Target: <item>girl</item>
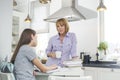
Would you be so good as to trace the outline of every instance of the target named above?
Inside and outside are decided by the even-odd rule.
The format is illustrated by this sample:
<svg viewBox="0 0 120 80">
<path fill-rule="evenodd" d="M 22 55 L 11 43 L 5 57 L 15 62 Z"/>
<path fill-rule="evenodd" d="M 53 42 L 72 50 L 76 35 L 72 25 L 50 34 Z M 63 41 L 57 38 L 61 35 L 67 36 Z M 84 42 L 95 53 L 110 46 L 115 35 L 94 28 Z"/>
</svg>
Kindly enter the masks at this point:
<svg viewBox="0 0 120 80">
<path fill-rule="evenodd" d="M 32 48 L 37 46 L 37 39 L 36 32 L 34 30 L 30 29 L 25 29 L 22 33 L 20 39 L 13 55 L 11 61 L 12 62 L 14 63 L 14 72 L 16 80 L 35 80 L 35 77 L 33 73 L 34 71 L 34 65 L 39 68 L 42 72 L 45 72 L 49 70 L 56 69 L 57 67 L 58 66 L 54 65 L 48 67 L 42 64 L 39 59 L 38 59 L 36 55 L 35 50 L 36 49 Z"/>
</svg>

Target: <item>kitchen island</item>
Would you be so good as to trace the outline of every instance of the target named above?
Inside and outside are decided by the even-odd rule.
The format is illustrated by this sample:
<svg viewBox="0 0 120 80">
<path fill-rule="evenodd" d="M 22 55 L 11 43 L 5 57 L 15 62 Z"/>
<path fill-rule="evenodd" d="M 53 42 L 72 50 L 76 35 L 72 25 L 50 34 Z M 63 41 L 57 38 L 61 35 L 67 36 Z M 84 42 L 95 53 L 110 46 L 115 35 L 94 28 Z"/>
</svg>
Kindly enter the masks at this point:
<svg viewBox="0 0 120 80">
<path fill-rule="evenodd" d="M 57 76 L 77 76 L 75 77 L 80 76 L 92 76 L 93 80 L 119 80 L 120 78 L 120 64 L 119 66 L 116 62 L 112 61 L 99 61 L 101 62 L 90 61 L 90 63 L 88 64 L 83 64 L 83 66 L 79 67 L 75 67 L 61 68 L 61 70 L 53 72 L 45 73 L 37 72 L 36 79 L 39 80 L 48 80 L 48 78 L 50 75 Z"/>
<path fill-rule="evenodd" d="M 44 73 L 40 72 L 37 72 L 36 79 L 37 80 L 48 80 L 48 77 L 52 75 L 55 76 L 65 76 L 63 77 L 69 76 L 73 76 L 77 77 L 80 76 L 84 76 L 84 71 L 85 70 L 81 69 L 81 67 L 72 67 L 68 68 L 62 68 L 58 70 L 51 72 Z"/>
</svg>

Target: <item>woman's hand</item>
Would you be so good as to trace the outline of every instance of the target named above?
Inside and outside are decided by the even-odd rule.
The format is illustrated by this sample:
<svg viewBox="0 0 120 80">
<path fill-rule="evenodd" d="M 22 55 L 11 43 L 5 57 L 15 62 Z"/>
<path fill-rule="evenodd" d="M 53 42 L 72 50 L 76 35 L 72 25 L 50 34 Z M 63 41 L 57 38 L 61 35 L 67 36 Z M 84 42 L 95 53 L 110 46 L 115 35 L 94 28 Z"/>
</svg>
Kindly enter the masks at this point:
<svg viewBox="0 0 120 80">
<path fill-rule="evenodd" d="M 79 57 L 77 56 L 73 57 L 72 56 L 72 60 L 79 60 Z"/>
<path fill-rule="evenodd" d="M 49 56 L 47 57 L 56 58 L 56 54 L 53 52 L 52 52 L 47 55 Z"/>
</svg>

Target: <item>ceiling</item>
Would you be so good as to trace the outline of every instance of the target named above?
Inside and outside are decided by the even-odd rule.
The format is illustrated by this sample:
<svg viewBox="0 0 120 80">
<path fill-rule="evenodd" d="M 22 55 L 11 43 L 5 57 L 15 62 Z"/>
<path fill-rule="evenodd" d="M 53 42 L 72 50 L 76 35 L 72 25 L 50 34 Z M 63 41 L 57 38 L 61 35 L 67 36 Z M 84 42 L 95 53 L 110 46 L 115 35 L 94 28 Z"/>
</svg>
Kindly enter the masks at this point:
<svg viewBox="0 0 120 80">
<path fill-rule="evenodd" d="M 14 0 L 17 2 L 17 6 L 13 6 L 13 10 L 24 13 L 26 14 L 26 13 L 30 12 L 31 9 L 32 12 L 33 7 L 31 6 L 35 6 L 38 5 L 42 6 L 44 5 L 40 3 L 39 0 Z M 91 18 L 92 17 L 93 18 L 94 14 L 96 18 L 96 14 L 97 15 L 95 11 L 92 11 L 88 9 L 81 6 L 81 8 L 77 8 L 80 10 L 85 13 L 82 13 Z M 28 4 L 29 6 L 29 11 L 28 8 Z M 28 3 L 29 1 L 29 5 Z M 92 14 L 93 16 L 91 16 Z M 54 1 L 55 0 L 53 0 L 53 1 Z M 68 3 L 67 2 L 67 4 L 68 4 Z M 30 8 L 30 7 L 31 7 L 32 8 Z M 86 13 L 86 11 L 87 11 L 87 12 Z M 90 15 L 89 16 L 89 14 L 90 14 Z"/>
</svg>

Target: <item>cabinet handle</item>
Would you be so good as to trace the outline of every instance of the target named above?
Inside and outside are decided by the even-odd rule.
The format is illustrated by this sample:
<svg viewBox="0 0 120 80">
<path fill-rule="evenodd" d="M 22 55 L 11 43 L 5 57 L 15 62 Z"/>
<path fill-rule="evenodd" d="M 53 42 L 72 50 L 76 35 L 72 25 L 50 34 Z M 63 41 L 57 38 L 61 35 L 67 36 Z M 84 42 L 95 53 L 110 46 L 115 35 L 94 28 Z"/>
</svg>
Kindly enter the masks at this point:
<svg viewBox="0 0 120 80">
<path fill-rule="evenodd" d="M 111 72 L 114 72 L 114 69 L 112 67 Z"/>
<path fill-rule="evenodd" d="M 85 67 L 81 67 L 82 70 L 85 70 Z"/>
</svg>

